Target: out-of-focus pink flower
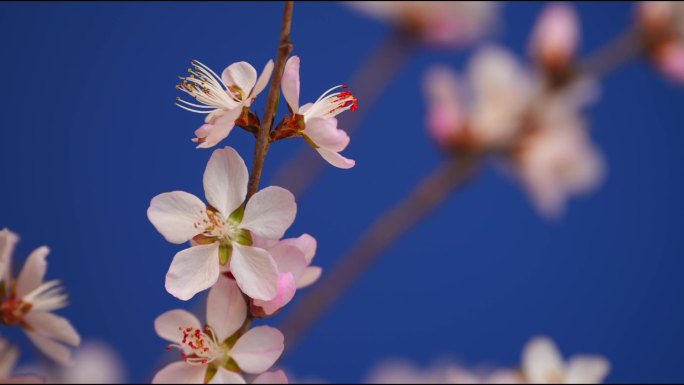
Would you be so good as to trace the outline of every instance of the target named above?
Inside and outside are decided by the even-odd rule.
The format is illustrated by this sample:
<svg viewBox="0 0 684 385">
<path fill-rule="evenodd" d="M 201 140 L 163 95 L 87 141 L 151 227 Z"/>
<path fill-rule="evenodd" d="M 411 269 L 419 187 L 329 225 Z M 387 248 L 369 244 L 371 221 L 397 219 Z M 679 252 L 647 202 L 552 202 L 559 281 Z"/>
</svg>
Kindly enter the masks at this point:
<svg viewBox="0 0 684 385">
<path fill-rule="evenodd" d="M 578 16 L 573 6 L 567 3 L 552 3 L 545 8 L 536 25 L 530 43 L 530 50 L 533 56 L 541 65 L 541 67 L 548 71 L 564 71 L 570 66 L 578 48 L 580 41 L 580 25 Z"/>
<path fill-rule="evenodd" d="M 497 18 L 498 6 L 497 2 L 479 1 L 451 1 L 447 2 L 431 1 L 395 1 L 391 2 L 377 1 L 352 1 L 347 3 L 353 8 L 377 18 L 394 24 L 401 29 L 418 36 L 424 43 L 437 46 L 456 47 L 469 43 L 487 33 L 493 26 Z"/>
<path fill-rule="evenodd" d="M 523 383 L 523 379 L 519 371 L 505 369 L 483 370 L 479 370 L 475 371 L 467 369 L 457 364 L 448 362 L 435 364 L 427 368 L 421 369 L 411 362 L 403 360 L 391 360 L 381 364 L 375 368 L 369 378 L 368 383 L 379 384 L 389 384 L 393 383 L 404 384 L 501 384 L 509 383 L 514 384 Z"/>
<path fill-rule="evenodd" d="M 123 362 L 118 354 L 109 346 L 102 342 L 90 341 L 84 343 L 74 351 L 72 362 L 70 366 L 47 366 L 41 365 L 35 369 L 37 373 L 41 373 L 47 383 L 66 384 L 80 384 L 84 383 L 101 384 L 111 384 L 122 383 L 125 381 L 126 373 Z"/>
<path fill-rule="evenodd" d="M 610 364 L 604 357 L 589 355 L 578 355 L 565 362 L 554 342 L 546 337 L 536 337 L 529 342 L 523 352 L 522 367 L 526 382 L 533 384 L 597 384 L 602 382 L 610 371 Z"/>
<path fill-rule="evenodd" d="M 31 374 L 18 375 L 14 374 L 15 367 L 19 358 L 19 353 L 18 349 L 5 340 L 0 338 L 0 383 L 7 384 L 40 384 L 45 383 L 45 380 L 39 376 Z"/>
<path fill-rule="evenodd" d="M 268 370 L 278 359 L 284 349 L 284 336 L 277 330 L 266 325 L 253 328 L 236 338 L 231 338 L 241 327 L 246 317 L 247 307 L 241 292 L 233 279 L 221 276 L 210 291 L 207 303 L 207 326 L 203 327 L 199 320 L 192 314 L 184 310 L 173 310 L 160 315 L 155 322 L 155 329 L 159 336 L 171 342 L 170 348 L 178 348 L 184 360 L 167 365 L 154 376 L 153 383 L 204 383 L 208 373 L 214 373 L 210 383 L 245 383 L 241 373 L 261 374 Z"/>
<path fill-rule="evenodd" d="M 665 75 L 676 82 L 684 84 L 684 4 L 676 1 L 646 1 L 638 3 L 637 14 L 644 40 L 649 54 L 658 69 Z"/>
</svg>

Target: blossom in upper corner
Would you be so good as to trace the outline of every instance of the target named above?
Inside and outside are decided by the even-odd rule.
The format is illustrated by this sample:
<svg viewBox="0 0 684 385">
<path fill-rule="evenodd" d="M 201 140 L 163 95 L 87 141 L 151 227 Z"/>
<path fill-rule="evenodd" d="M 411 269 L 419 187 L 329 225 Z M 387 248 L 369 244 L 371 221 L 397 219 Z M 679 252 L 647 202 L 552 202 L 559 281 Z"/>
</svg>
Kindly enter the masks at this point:
<svg viewBox="0 0 684 385">
<path fill-rule="evenodd" d="M 544 71 L 550 74 L 563 76 L 572 70 L 571 67 L 580 42 L 580 24 L 578 16 L 572 5 L 565 3 L 552 3 L 545 8 L 536 25 L 530 43 L 530 50 L 532 55 Z"/>
<path fill-rule="evenodd" d="M 158 317 L 155 322 L 155 329 L 159 336 L 171 342 L 168 349 L 175 348 L 180 350 L 183 360 L 166 366 L 157 373 L 152 382 L 159 383 L 246 383 L 241 373 L 261 374 L 268 370 L 279 358 L 284 349 L 284 336 L 277 330 L 267 326 L 256 327 L 242 334 L 240 330 L 247 315 L 247 306 L 241 293 L 234 280 L 222 275 L 209 292 L 207 303 L 207 323 L 205 328 L 195 316 L 184 310 L 172 310 Z M 266 382 L 279 379 L 279 374 L 269 373 L 262 379 Z"/>
<path fill-rule="evenodd" d="M 288 103 L 292 116 L 284 120 L 280 132 L 292 132 L 298 136 L 302 136 L 327 162 L 336 167 L 346 169 L 353 167 L 356 162 L 340 155 L 339 152 L 343 151 L 349 144 L 350 138 L 344 131 L 337 128 L 337 115 L 348 110 L 354 111 L 358 107 L 357 100 L 349 91 L 332 92 L 340 88 L 347 88 L 344 85 L 333 87 L 320 96 L 316 102 L 299 106 L 300 88 L 300 58 L 293 55 L 286 63 L 282 79 L 282 93 Z"/>
<path fill-rule="evenodd" d="M 351 1 L 346 3 L 360 11 L 375 17 L 392 23 L 402 30 L 417 37 L 423 42 L 429 45 L 449 47 L 458 47 L 471 42 L 487 33 L 496 22 L 498 10 L 498 3 L 486 1 L 452 1 L 448 2 L 430 1 L 407 1 L 395 2 L 373 1 Z"/>
<path fill-rule="evenodd" d="M 180 77 L 181 81 L 177 88 L 194 98 L 199 104 L 186 101 L 178 97 L 176 105 L 186 110 L 197 113 L 206 114 L 205 123 L 195 131 L 196 138 L 192 140 L 198 143 L 198 148 L 209 148 L 214 146 L 229 135 L 235 125 L 235 121 L 244 113 L 244 108 L 248 109 L 253 101 L 263 90 L 269 81 L 273 68 L 273 61 L 270 59 L 257 79 L 257 70 L 247 62 L 237 62 L 232 64 L 225 69 L 220 77 L 207 66 L 197 61 L 192 62 L 193 68 L 188 69 L 190 76 Z"/>
<path fill-rule="evenodd" d="M 578 355 L 565 362 L 557 347 L 548 337 L 536 337 L 529 342 L 524 349 L 522 360 L 522 370 L 527 383 L 538 384 L 552 383 L 557 384 L 597 384 L 602 382 L 610 371 L 610 363 L 603 357 L 591 355 Z"/>
<path fill-rule="evenodd" d="M 9 326 L 21 326 L 28 337 L 40 351 L 53 360 L 61 364 L 69 364 L 71 356 L 71 350 L 64 345 L 76 346 L 80 345 L 80 336 L 68 320 L 51 312 L 67 306 L 67 297 L 63 292 L 58 280 L 44 282 L 47 266 L 46 258 L 50 250 L 44 246 L 33 251 L 26 261 L 17 279 L 9 282 L 5 298 L 0 298 L 0 323 Z M 5 239 L 5 245 L 8 237 L 18 239 L 12 232 L 5 231 L 0 237 Z"/>
<path fill-rule="evenodd" d="M 253 246 L 252 235 L 270 239 L 280 239 L 293 222 L 297 211 L 294 195 L 282 188 L 271 186 L 258 192 L 243 206 L 247 191 L 248 171 L 244 161 L 232 147 L 214 151 L 207 165 L 203 180 L 207 205 L 194 195 L 180 191 L 161 194 L 153 198 L 148 211 L 148 218 L 156 228 L 169 242 L 179 244 L 192 240 L 198 244 L 176 254 L 166 276 L 166 290 L 181 300 L 188 300 L 199 292 L 207 289 L 215 283 L 221 271 L 230 270 L 242 291 L 253 299 L 272 300 L 277 294 L 278 272 L 276 263 L 266 250 Z"/>
<path fill-rule="evenodd" d="M 639 28 L 649 56 L 659 70 L 668 77 L 676 82 L 684 84 L 684 4 L 676 1 L 643 1 L 638 4 L 637 13 Z"/>
</svg>

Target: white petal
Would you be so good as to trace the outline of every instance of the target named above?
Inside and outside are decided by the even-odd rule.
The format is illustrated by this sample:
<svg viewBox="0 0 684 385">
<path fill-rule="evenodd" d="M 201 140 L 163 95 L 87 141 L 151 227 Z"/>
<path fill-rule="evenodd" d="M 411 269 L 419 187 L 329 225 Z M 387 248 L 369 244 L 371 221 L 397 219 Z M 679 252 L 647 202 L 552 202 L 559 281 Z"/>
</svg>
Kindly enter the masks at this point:
<svg viewBox="0 0 684 385">
<path fill-rule="evenodd" d="M 233 252 L 230 263 L 230 269 L 238 285 L 243 292 L 253 299 L 258 299 L 267 301 L 273 299 L 277 294 L 277 290 L 278 272 L 276 263 L 267 251 L 254 247 L 243 246 L 233 242 Z"/>
<path fill-rule="evenodd" d="M 0 233 L 0 280 L 6 279 L 11 272 L 12 255 L 14 251 L 15 247 L 19 240 L 19 237 L 13 232 L 7 229 L 3 229 Z"/>
<path fill-rule="evenodd" d="M 564 374 L 564 364 L 563 359 L 555 344 L 549 338 L 543 337 L 536 337 L 528 343 L 523 352 L 522 367 L 528 382 L 536 384 L 540 384 L 547 383 L 557 377 L 563 378 Z"/>
<path fill-rule="evenodd" d="M 307 267 L 303 274 L 297 283 L 297 289 L 301 289 L 309 286 L 316 282 L 320 277 L 322 273 L 322 268 L 315 266 L 313 267 Z"/>
<path fill-rule="evenodd" d="M 219 367 L 216 373 L 212 379 L 209 383 L 212 384 L 247 384 L 243 377 L 238 374 L 234 372 L 229 371 L 221 367 Z"/>
<path fill-rule="evenodd" d="M 236 151 L 232 147 L 227 147 L 223 149 L 218 149 L 214 151 L 207 165 L 204 175 L 203 180 L 206 198 L 210 204 L 221 212 L 226 218 L 243 203 L 247 192 L 248 177 L 248 171 L 244 161 Z"/>
<path fill-rule="evenodd" d="M 247 306 L 242 294 L 235 281 L 224 276 L 220 276 L 217 282 L 211 289 L 208 296 L 207 309 L 207 323 L 211 326 L 219 341 L 223 341 L 229 337 L 241 327 L 246 317 L 247 311 Z"/>
<path fill-rule="evenodd" d="M 37 333 L 27 331 L 26 335 L 41 352 L 51 359 L 60 364 L 65 365 L 69 365 L 71 361 L 71 351 L 67 347 Z"/>
<path fill-rule="evenodd" d="M 196 223 L 206 219 L 206 206 L 200 199 L 193 195 L 182 191 L 175 191 L 168 193 L 163 193 L 153 198 L 147 212 L 148 218 L 155 227 L 170 243 L 183 244 L 204 230 L 196 228 Z"/>
<path fill-rule="evenodd" d="M 281 87 L 283 96 L 294 113 L 299 113 L 300 81 L 300 60 L 298 56 L 292 56 L 287 60 L 284 70 L 281 82 Z"/>
<path fill-rule="evenodd" d="M 81 341 L 80 335 L 78 333 L 67 319 L 48 312 L 43 312 L 35 313 L 31 312 L 25 317 L 25 321 L 31 326 L 33 332 L 43 336 L 75 347 L 76 346 L 80 345 Z"/>
<path fill-rule="evenodd" d="M 50 251 L 48 247 L 43 246 L 33 251 L 26 261 L 17 280 L 16 294 L 20 298 L 24 297 L 43 283 L 47 267 L 47 263 L 46 258 Z"/>
<path fill-rule="evenodd" d="M 285 232 L 291 225 L 295 219 L 297 208 L 293 194 L 287 190 L 280 187 L 270 186 L 256 193 L 252 197 L 247 203 L 243 219 L 240 227 L 249 230 L 258 236 L 273 239 L 278 239 L 282 238 Z"/>
<path fill-rule="evenodd" d="M 155 376 L 152 381 L 153 384 L 203 384 L 206 372 L 206 366 L 202 365 L 192 365 L 181 361 L 182 362 L 176 362 L 168 365 L 159 371 Z"/>
<path fill-rule="evenodd" d="M 271 77 L 272 72 L 274 67 L 274 63 L 273 60 L 269 60 L 262 71 L 250 96 L 250 98 L 255 98 L 263 91 Z"/>
<path fill-rule="evenodd" d="M 605 358 L 597 356 L 584 355 L 573 357 L 569 362 L 566 374 L 566 382 L 574 384 L 601 384 L 608 374 L 610 370 L 610 364 Z"/>
<path fill-rule="evenodd" d="M 253 374 L 258 374 L 267 370 L 275 363 L 282 353 L 284 349 L 284 338 L 281 332 L 274 328 L 266 326 L 260 326 L 250 330 L 237 341 L 230 353 L 232 357 L 243 371 Z"/>
<path fill-rule="evenodd" d="M 306 233 L 297 238 L 291 238 L 282 240 L 281 243 L 292 246 L 296 247 L 301 251 L 302 251 L 308 264 L 310 264 L 315 256 L 317 247 L 317 243 L 316 239 L 312 236 Z"/>
<path fill-rule="evenodd" d="M 236 85 L 243 91 L 245 97 L 249 95 L 257 80 L 257 71 L 253 66 L 246 62 L 242 61 L 243 62 L 237 62 L 232 64 L 225 69 L 222 74 L 222 80 L 227 86 Z"/>
<path fill-rule="evenodd" d="M 201 322 L 195 317 L 196 316 L 185 310 L 177 309 L 175 310 L 167 311 L 155 319 L 154 325 L 156 333 L 162 338 L 173 343 L 180 343 L 183 339 L 183 333 L 181 329 L 192 328 L 201 330 L 202 328 Z"/>
<path fill-rule="evenodd" d="M 18 360 L 19 356 L 19 351 L 13 346 L 9 344 L 6 340 L 0 339 L 0 381 L 8 379 L 12 372 Z"/>
<path fill-rule="evenodd" d="M 216 145 L 230 134 L 235 126 L 235 121 L 239 118 L 242 111 L 242 104 L 238 104 L 235 108 L 225 111 L 211 122 L 203 125 L 195 131 L 196 138 L 192 140 L 199 143 L 197 148 L 210 148 Z"/>
<path fill-rule="evenodd" d="M 355 161 L 344 157 L 339 154 L 339 153 L 331 151 L 321 148 L 316 149 L 323 158 L 330 164 L 338 168 L 347 169 L 351 168 L 355 166 Z"/>
<path fill-rule="evenodd" d="M 277 311 L 282 308 L 290 302 L 296 293 L 296 282 L 292 273 L 280 273 L 278 280 L 278 293 L 275 298 L 269 301 L 253 300 L 254 305 L 262 308 L 266 315 L 272 315 Z"/>
<path fill-rule="evenodd" d="M 186 249 L 176 254 L 167 273 L 165 286 L 167 291 L 178 299 L 185 300 L 189 300 L 196 294 L 211 287 L 218 279 L 220 267 L 219 258 L 219 244 L 217 242 L 207 245 L 200 245 Z"/>
<path fill-rule="evenodd" d="M 303 274 L 307 266 L 307 262 L 302 251 L 293 246 L 280 242 L 280 243 L 269 249 L 268 250 L 278 266 L 278 271 L 281 273 L 292 273 L 295 280 L 298 281 Z"/>
<path fill-rule="evenodd" d="M 346 132 L 337 128 L 337 118 L 329 118 L 325 119 L 321 118 L 313 118 L 306 122 L 306 127 L 303 132 L 319 147 L 335 152 L 339 152 L 343 150 L 348 146 L 350 139 Z"/>
<path fill-rule="evenodd" d="M 288 384 L 289 382 L 287 377 L 282 370 L 277 370 L 279 371 L 267 372 L 262 374 L 256 377 L 252 382 L 252 384 Z"/>
</svg>

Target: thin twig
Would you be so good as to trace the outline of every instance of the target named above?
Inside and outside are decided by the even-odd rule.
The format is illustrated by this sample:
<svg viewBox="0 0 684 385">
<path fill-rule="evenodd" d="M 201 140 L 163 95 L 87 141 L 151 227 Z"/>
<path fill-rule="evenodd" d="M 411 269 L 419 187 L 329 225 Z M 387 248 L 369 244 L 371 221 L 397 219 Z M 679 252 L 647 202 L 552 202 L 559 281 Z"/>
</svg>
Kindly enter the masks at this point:
<svg viewBox="0 0 684 385">
<path fill-rule="evenodd" d="M 360 128 L 362 122 L 378 100 L 385 89 L 407 62 L 414 50 L 415 44 L 412 37 L 405 32 L 396 30 L 379 46 L 372 53 L 362 64 L 351 81 L 349 89 L 354 92 L 360 104 L 360 108 L 353 113 L 341 114 L 339 127 L 345 130 L 350 136 Z M 273 185 L 285 187 L 297 197 L 303 195 L 328 165 L 320 157 L 316 151 L 312 151 L 309 145 L 305 145 L 287 162 L 280 167 L 273 181 Z"/>
<path fill-rule="evenodd" d="M 291 313 L 293 315 L 282 324 L 282 329 L 288 342 L 288 349 L 292 348 L 308 329 L 344 292 L 350 286 L 379 258 L 388 247 L 443 202 L 457 188 L 464 186 L 470 179 L 477 167 L 479 157 L 471 155 L 447 160 L 442 166 L 426 177 L 408 197 L 376 221 L 354 247 L 316 288 L 311 293 L 295 306 Z"/>
<path fill-rule="evenodd" d="M 277 56 L 274 68 L 264 115 L 262 124 L 259 129 L 255 146 L 255 152 L 252 171 L 248 185 L 247 200 L 258 191 L 263 168 L 266 156 L 270 146 L 269 138 L 279 97 L 280 87 L 285 65 L 288 58 L 293 49 L 293 45 L 291 39 L 291 30 L 294 1 L 286 1 L 283 15 L 283 19 Z"/>
<path fill-rule="evenodd" d="M 600 78 L 613 71 L 623 64 L 633 59 L 643 53 L 645 48 L 642 34 L 634 28 L 630 28 L 592 54 L 582 61 L 579 67 L 581 73 L 588 74 L 596 78 Z"/>
</svg>

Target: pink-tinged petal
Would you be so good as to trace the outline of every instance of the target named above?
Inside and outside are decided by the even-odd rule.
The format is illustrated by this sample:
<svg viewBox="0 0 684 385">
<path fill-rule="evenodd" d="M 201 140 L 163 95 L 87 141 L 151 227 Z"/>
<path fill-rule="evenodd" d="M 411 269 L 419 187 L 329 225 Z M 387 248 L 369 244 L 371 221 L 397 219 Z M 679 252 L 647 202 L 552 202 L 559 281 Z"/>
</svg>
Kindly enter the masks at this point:
<svg viewBox="0 0 684 385">
<path fill-rule="evenodd" d="M 211 148 L 227 137 L 235 126 L 235 120 L 239 118 L 242 112 L 243 104 L 240 104 L 233 109 L 226 111 L 215 119 L 214 121 L 203 125 L 195 131 L 196 138 L 192 141 L 199 143 L 197 148 Z"/>
<path fill-rule="evenodd" d="M 300 279 L 297 282 L 297 288 L 300 289 L 310 286 L 318 280 L 322 274 L 322 268 L 315 266 L 313 267 L 307 267 Z"/>
<path fill-rule="evenodd" d="M 297 208 L 293 194 L 287 190 L 280 187 L 270 186 L 254 194 L 246 204 L 244 216 L 242 221 L 240 227 L 249 230 L 256 235 L 261 237 L 273 239 L 278 239 L 282 238 L 285 232 L 291 225 L 295 219 Z"/>
<path fill-rule="evenodd" d="M 296 282 L 293 274 L 288 272 L 289 273 L 280 273 L 278 280 L 278 293 L 275 298 L 269 301 L 254 300 L 254 305 L 262 308 L 266 315 L 271 315 L 289 303 L 296 293 Z"/>
<path fill-rule="evenodd" d="M 41 312 L 35 313 L 31 312 L 25 316 L 26 323 L 30 326 L 32 331 L 35 333 L 43 336 L 75 347 L 81 344 L 81 338 L 79 334 L 68 320 L 60 316 L 58 316 L 48 312 Z"/>
<path fill-rule="evenodd" d="M 9 378 L 18 360 L 19 356 L 19 351 L 13 346 L 9 344 L 6 340 L 0 339 L 0 381 L 2 381 Z"/>
<path fill-rule="evenodd" d="M 343 151 L 348 146 L 350 139 L 346 132 L 337 128 L 337 119 L 333 118 L 329 118 L 325 119 L 321 118 L 312 118 L 307 121 L 305 130 L 302 132 L 319 147 L 332 151 L 337 152 Z"/>
<path fill-rule="evenodd" d="M 428 109 L 427 126 L 430 136 L 441 146 L 447 145 L 454 137 L 462 126 L 462 113 L 460 109 L 459 81 L 455 73 L 449 69 L 442 67 L 437 67 L 430 70 L 425 78 L 424 87 L 428 102 Z"/>
<path fill-rule="evenodd" d="M 162 338 L 173 343 L 180 343 L 183 339 L 183 333 L 181 329 L 192 328 L 202 330 L 202 323 L 191 313 L 185 310 L 179 309 L 167 311 L 155 319 L 154 325 L 156 333 Z"/>
<path fill-rule="evenodd" d="M 281 241 L 276 245 L 267 250 L 275 261 L 278 267 L 278 271 L 281 273 L 292 273 L 296 282 L 301 277 L 308 264 L 302 251 L 296 247 L 286 244 Z"/>
<path fill-rule="evenodd" d="M 531 43 L 531 49 L 533 53 L 548 64 L 570 64 L 569 62 L 576 53 L 580 38 L 580 28 L 578 16 L 573 6 L 566 3 L 552 3 L 546 7 L 541 15 L 533 33 Z"/>
<path fill-rule="evenodd" d="M 152 384 L 200 384 L 204 383 L 207 366 L 203 365 L 192 365 L 181 361 L 169 364 L 157 373 L 152 380 Z"/>
<path fill-rule="evenodd" d="M 38 349 L 50 359 L 62 365 L 69 365 L 71 362 L 71 352 L 69 348 L 49 338 L 34 332 L 26 331 L 27 336 Z"/>
<path fill-rule="evenodd" d="M 292 56 L 287 60 L 284 70 L 281 82 L 282 93 L 287 103 L 295 114 L 299 112 L 300 82 L 300 60 L 298 56 Z"/>
<path fill-rule="evenodd" d="M 269 81 L 271 77 L 274 66 L 273 60 L 269 60 L 269 61 L 265 66 L 261 73 L 253 90 L 250 96 L 250 100 L 256 98 L 265 88 Z M 251 100 L 248 105 L 251 104 Z"/>
<path fill-rule="evenodd" d="M 248 96 L 255 85 L 257 80 L 257 71 L 253 66 L 246 62 L 242 61 L 243 62 L 237 62 L 232 64 L 225 69 L 222 74 L 222 81 L 229 87 L 236 85 L 241 89 L 244 97 Z"/>
<path fill-rule="evenodd" d="M 283 370 L 277 370 L 279 371 L 267 372 L 262 374 L 256 377 L 252 382 L 252 384 L 287 384 L 289 383 L 288 379 L 286 375 Z"/>
<path fill-rule="evenodd" d="M 253 241 L 252 246 L 260 248 L 267 250 L 277 245 L 280 241 L 281 240 L 274 239 L 270 239 L 261 237 L 254 235 L 252 235 L 252 239 Z"/>
<path fill-rule="evenodd" d="M 554 342 L 545 337 L 536 337 L 527 344 L 523 351 L 522 366 L 523 371 L 528 381 L 534 384 L 541 384 L 548 383 L 558 376 L 564 376 L 564 361 Z"/>
<path fill-rule="evenodd" d="M 47 263 L 46 258 L 50 251 L 48 247 L 43 246 L 33 251 L 26 261 L 17 280 L 16 293 L 18 298 L 22 298 L 38 287 L 43 283 L 47 268 Z"/>
<path fill-rule="evenodd" d="M 573 384 L 598 384 L 602 383 L 610 371 L 610 363 L 603 357 L 587 355 L 573 357 L 568 364 L 566 375 L 566 383 Z"/>
<path fill-rule="evenodd" d="M 310 235 L 306 233 L 297 238 L 291 238 L 282 240 L 281 243 L 287 245 L 293 246 L 299 249 L 303 253 L 308 265 L 311 263 L 316 253 L 317 246 L 317 242 L 315 238 Z"/>
<path fill-rule="evenodd" d="M 663 46 L 658 53 L 657 58 L 657 63 L 661 71 L 667 76 L 673 80 L 678 82 L 684 84 L 684 44 L 678 42 L 674 43 L 669 43 Z"/>
<path fill-rule="evenodd" d="M 339 153 L 321 148 L 316 149 L 323 158 L 325 160 L 330 164 L 335 167 L 342 169 L 349 169 L 355 166 L 355 161 L 344 157 L 339 154 Z"/>
<path fill-rule="evenodd" d="M 206 198 L 210 204 L 226 217 L 226 218 L 243 203 L 246 196 L 249 175 L 244 161 L 236 151 L 230 147 L 225 147 L 227 148 L 214 150 L 205 170 L 203 180 Z"/>
<path fill-rule="evenodd" d="M 278 292 L 278 274 L 277 265 L 269 253 L 265 250 L 254 247 L 243 246 L 233 242 L 233 253 L 230 262 L 230 269 L 239 287 L 245 294 L 254 299 L 263 300 L 267 301 L 275 298 Z"/>
<path fill-rule="evenodd" d="M 148 218 L 153 225 L 164 237 L 168 241 L 172 243 L 179 244 L 186 242 L 203 231 L 196 227 L 196 223 L 206 219 L 206 206 L 200 199 L 193 195 L 182 191 L 175 191 L 173 192 L 160 194 L 153 198 L 147 211 Z"/>
<path fill-rule="evenodd" d="M 227 370 L 222 367 L 219 367 L 216 373 L 209 383 L 210 384 L 246 384 L 246 382 L 242 376 L 237 373 Z"/>
<path fill-rule="evenodd" d="M 220 341 L 224 341 L 239 329 L 244 322 L 247 312 L 247 306 L 242 294 L 235 281 L 224 276 L 220 276 L 217 282 L 211 289 L 208 296 L 207 305 L 207 322 Z"/>
<path fill-rule="evenodd" d="M 165 287 L 168 292 L 177 298 L 183 300 L 189 300 L 196 294 L 209 288 L 216 283 L 219 276 L 220 265 L 219 260 L 219 244 L 216 242 L 208 245 L 200 245 L 186 249 L 176 254 L 167 273 Z"/>
<path fill-rule="evenodd" d="M 11 274 L 12 258 L 13 253 L 17 243 L 18 243 L 19 239 L 18 235 L 8 229 L 4 228 L 0 233 L 0 281 L 8 278 L 9 274 Z"/>
<path fill-rule="evenodd" d="M 232 357 L 243 371 L 252 374 L 259 374 L 269 369 L 275 363 L 282 353 L 284 349 L 284 338 L 281 332 L 274 328 L 266 326 L 260 326 L 250 330 L 241 337 L 236 343 L 230 353 Z"/>
</svg>

